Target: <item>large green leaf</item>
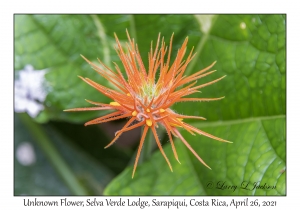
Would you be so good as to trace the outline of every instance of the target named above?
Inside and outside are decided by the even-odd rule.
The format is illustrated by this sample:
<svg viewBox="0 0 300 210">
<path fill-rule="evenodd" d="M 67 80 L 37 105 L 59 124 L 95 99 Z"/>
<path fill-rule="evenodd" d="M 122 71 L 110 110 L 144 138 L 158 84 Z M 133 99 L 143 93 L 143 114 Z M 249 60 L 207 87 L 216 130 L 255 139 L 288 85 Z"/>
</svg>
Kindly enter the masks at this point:
<svg viewBox="0 0 300 210">
<path fill-rule="evenodd" d="M 82 75 L 86 77 L 97 78 L 97 73 L 89 68 L 89 65 L 79 56 L 82 54 L 94 61 L 99 57 L 105 60 L 110 60 L 110 56 L 108 48 L 112 48 L 113 41 L 112 37 L 108 37 L 104 34 L 103 40 L 99 39 L 96 26 L 93 20 L 93 16 L 79 15 L 15 15 L 15 69 L 21 69 L 27 64 L 33 65 L 35 69 L 48 69 L 50 70 L 46 77 L 49 88 L 49 93 L 45 102 L 46 108 L 45 112 L 49 118 L 60 119 L 66 119 L 74 121 L 81 121 L 95 115 L 95 113 L 81 113 L 74 115 L 70 114 L 66 114 L 61 110 L 72 107 L 86 106 L 85 98 L 93 100 L 108 101 L 105 97 L 92 88 L 80 81 L 77 75 Z M 107 83 L 103 79 L 101 83 Z M 101 46 L 102 43 L 106 44 Z"/>
<path fill-rule="evenodd" d="M 14 195 L 64 195 L 72 193 L 65 185 L 48 161 L 43 153 L 39 148 L 34 141 L 32 137 L 17 115 L 15 115 L 14 120 L 14 152 L 15 156 L 14 163 Z M 28 155 L 24 157 L 24 155 L 20 156 L 20 152 L 25 153 L 29 153 L 28 145 L 31 145 L 33 149 L 29 160 Z M 22 157 L 27 159 L 26 164 L 22 164 Z M 27 150 L 22 152 L 22 146 L 26 145 Z M 46 182 L 43 180 L 47 180 Z"/>
<path fill-rule="evenodd" d="M 65 113 L 61 111 L 68 108 L 89 106 L 84 99 L 88 99 L 96 101 L 107 102 L 110 100 L 79 79 L 76 75 L 79 75 L 90 78 L 104 85 L 111 87 L 106 80 L 98 75 L 79 55 L 82 54 L 93 62 L 98 63 L 97 58 L 100 58 L 107 66 L 113 66 L 112 61 L 120 64 L 118 56 L 114 49 L 115 42 L 114 35 L 115 31 L 123 44 L 127 41 L 125 30 L 127 27 L 131 34 L 139 43 L 139 49 L 146 63 L 151 41 L 156 40 L 159 32 L 168 40 L 174 31 L 176 35 L 174 41 L 174 53 L 186 36 L 190 33 L 190 46 L 197 43 L 201 34 L 196 19 L 190 15 L 183 16 L 163 15 L 67 15 L 15 15 L 15 69 L 20 70 L 27 64 L 33 65 L 35 69 L 50 69 L 46 77 L 48 84 L 48 95 L 45 102 L 45 109 L 42 117 L 53 119 L 61 119 L 76 122 L 82 122 L 93 117 L 99 116 L 99 112 L 71 113 Z M 145 27 L 149 21 L 152 23 L 150 28 Z M 169 27 L 164 27 L 167 22 Z"/>
<path fill-rule="evenodd" d="M 75 113 L 64 113 L 60 110 L 73 107 L 88 106 L 84 99 L 88 99 L 107 102 L 107 98 L 80 80 L 77 75 L 91 78 L 104 85 L 108 85 L 106 80 L 97 75 L 80 56 L 81 53 L 94 62 L 97 57 L 104 61 L 108 66 L 112 66 L 113 61 L 118 62 L 118 58 L 113 48 L 115 42 L 113 32 L 117 33 L 121 41 L 126 41 L 125 28 L 128 28 L 132 35 L 138 42 L 140 51 L 147 67 L 147 56 L 151 40 L 156 41 L 159 31 L 165 37 L 167 42 L 174 31 L 175 36 L 173 44 L 173 57 L 186 36 L 189 36 L 188 50 L 195 45 L 197 54 L 187 73 L 195 72 L 217 60 L 215 68 L 219 71 L 198 82 L 208 81 L 227 74 L 227 78 L 212 86 L 204 89 L 202 95 L 212 97 L 227 96 L 222 102 L 199 105 L 197 109 L 187 110 L 186 114 L 202 115 L 211 120 L 222 120 L 262 116 L 270 116 L 285 113 L 285 16 L 281 15 L 221 15 L 210 18 L 206 16 L 180 15 L 46 15 L 15 15 L 15 69 L 21 69 L 27 64 L 31 64 L 37 69 L 51 69 L 46 77 L 50 86 L 48 96 L 45 103 L 47 118 L 62 119 L 80 122 L 99 115 L 98 112 Z M 180 103 L 174 107 L 180 111 L 185 105 Z M 208 23 L 211 25 L 210 30 L 205 29 L 204 25 Z"/>
<path fill-rule="evenodd" d="M 260 116 L 270 116 L 287 113 L 285 105 L 286 101 L 285 50 L 285 16 L 277 15 L 219 15 L 213 25 L 207 39 L 200 52 L 196 58 L 197 62 L 191 72 L 201 69 L 216 60 L 217 62 L 214 69 L 218 70 L 218 76 L 226 75 L 228 76 L 221 81 L 202 90 L 203 97 L 216 97 L 225 96 L 225 99 L 216 103 L 202 104 L 197 108 L 185 110 L 185 114 L 197 115 L 201 115 L 210 120 L 222 120 L 246 118 Z M 182 110 L 186 104 L 180 103 L 176 106 L 176 110 Z M 200 81 L 210 81 L 217 76 L 213 75 Z"/>
<path fill-rule="evenodd" d="M 27 119 L 22 121 L 17 113 L 14 118 L 15 124 L 14 128 L 15 142 L 15 155 L 20 157 L 14 159 L 14 195 L 72 195 L 76 194 L 85 195 L 101 195 L 108 182 L 112 179 L 113 175 L 111 171 L 82 150 L 77 147 L 50 125 L 46 125 L 41 128 L 40 126 L 35 124 L 26 114 L 21 114 L 21 119 Z M 20 154 L 19 149 L 24 143 L 33 145 L 32 155 L 28 154 L 28 149 L 24 151 Z M 31 164 L 22 164 L 22 159 L 27 159 L 33 156 L 37 158 L 33 159 Z M 71 180 L 73 177 L 68 176 L 68 171 L 63 167 L 67 167 L 74 177 L 73 181 L 66 182 L 65 178 Z M 81 184 L 83 190 L 79 192 L 78 189 L 75 189 L 76 181 Z M 33 130 L 38 128 L 38 132 Z M 31 128 L 29 131 L 27 127 Z M 64 166 L 62 162 L 66 163 Z M 50 148 L 49 145 L 54 147 Z"/>
<path fill-rule="evenodd" d="M 224 100 L 219 102 L 188 105 L 184 103 L 176 104 L 175 109 L 185 114 L 200 115 L 208 118 L 208 122 L 195 124 L 206 132 L 234 142 L 231 144 L 225 144 L 202 137 L 196 137 L 184 132 L 184 136 L 201 157 L 213 168 L 212 172 L 199 163 L 182 143 L 177 142 L 181 164 L 171 161 L 175 166 L 174 173 L 169 172 L 164 159 L 158 152 L 148 161 L 139 166 L 135 178 L 131 179 L 131 168 L 129 168 L 112 182 L 104 192 L 108 195 L 114 194 L 135 195 L 237 195 L 285 195 L 286 191 L 285 180 L 286 147 L 285 142 L 286 85 L 285 72 L 285 16 L 277 15 L 220 15 L 211 19 L 211 28 L 205 32 L 196 49 L 200 50 L 197 60 L 188 71 L 191 73 L 206 66 L 214 60 L 218 61 L 215 67 L 218 71 L 219 76 L 226 74 L 226 79 L 202 90 L 202 96 L 211 97 L 227 96 Z M 276 189 L 269 190 L 263 189 L 252 189 L 256 182 L 264 186 L 276 186 Z M 170 145 L 164 147 L 168 156 L 172 156 L 172 151 Z M 203 83 L 217 77 L 213 76 L 202 79 Z M 201 21 L 206 18 L 202 16 L 195 18 Z M 219 190 L 227 185 L 230 189 Z M 213 120 L 220 120 L 219 122 L 209 123 Z M 234 191 L 231 187 L 238 186 Z"/>
<path fill-rule="evenodd" d="M 193 148 L 212 169 L 210 170 L 201 164 L 185 146 L 179 141 L 176 142 L 176 147 L 181 165 L 173 157 L 172 149 L 170 145 L 163 147 L 173 166 L 173 174 L 169 169 L 167 164 L 159 151 L 154 154 L 151 159 L 138 167 L 134 179 L 131 179 L 132 167 L 127 168 L 124 172 L 111 182 L 105 191 L 105 195 L 285 195 L 286 191 L 285 179 L 286 179 L 285 169 L 286 157 L 285 148 L 286 144 L 285 117 L 283 116 L 230 121 L 223 123 L 215 123 L 197 127 L 203 128 L 204 131 L 209 132 L 233 141 L 233 144 L 222 143 L 202 136 L 192 136 L 186 132 L 182 132 Z M 261 186 L 275 186 L 275 189 L 253 189 L 256 181 Z"/>
</svg>

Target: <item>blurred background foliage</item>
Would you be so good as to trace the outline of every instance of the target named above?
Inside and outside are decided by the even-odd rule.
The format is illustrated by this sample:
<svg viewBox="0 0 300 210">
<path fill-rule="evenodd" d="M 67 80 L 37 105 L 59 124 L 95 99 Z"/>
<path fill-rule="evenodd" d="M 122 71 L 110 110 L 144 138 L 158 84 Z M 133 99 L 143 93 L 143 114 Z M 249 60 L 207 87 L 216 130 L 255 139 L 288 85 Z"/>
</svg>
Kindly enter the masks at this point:
<svg viewBox="0 0 300 210">
<path fill-rule="evenodd" d="M 45 81 L 46 99 L 42 102 L 44 109 L 33 119 L 26 114 L 15 114 L 15 134 L 14 189 L 15 195 L 202 195 L 286 195 L 286 15 L 274 15 L 14 15 L 15 31 L 15 75 L 29 63 L 36 71 L 46 69 Z M 165 131 L 160 131 L 160 136 L 166 152 L 174 168 L 174 173 L 170 172 L 166 162 L 159 152 L 154 152 L 150 158 L 142 160 L 138 168 L 134 179 L 131 179 L 132 165 L 140 136 L 140 129 L 127 133 L 108 149 L 103 148 L 125 121 L 121 121 L 85 127 L 83 122 L 105 114 L 105 111 L 65 113 L 64 109 L 90 106 L 84 99 L 108 103 L 110 100 L 79 79 L 77 75 L 89 78 L 105 86 L 112 87 L 107 81 L 98 74 L 81 58 L 80 54 L 97 64 L 97 57 L 111 68 L 114 62 L 122 66 L 114 49 L 115 45 L 114 33 L 116 33 L 123 46 L 127 46 L 126 28 L 138 44 L 140 53 L 147 67 L 151 40 L 156 43 L 159 31 L 168 45 L 170 37 L 174 33 L 172 52 L 173 60 L 185 37 L 189 38 L 187 53 L 194 47 L 197 54 L 185 73 L 190 75 L 216 61 L 214 68 L 217 72 L 198 81 L 199 85 L 227 74 L 225 79 L 202 90 L 198 97 L 225 97 L 222 101 L 178 103 L 172 108 L 180 113 L 203 116 L 208 120 L 203 122 L 191 120 L 187 122 L 214 135 L 235 142 L 231 144 L 217 142 L 202 136 L 193 136 L 183 131 L 184 136 L 204 161 L 211 166 L 212 170 L 205 168 L 180 141 L 175 140 L 181 165 L 175 161 Z M 271 189 L 251 189 L 256 181 Z M 242 189 L 241 183 L 250 183 L 247 189 Z M 238 186 L 236 191 L 225 187 L 234 185 Z"/>
</svg>

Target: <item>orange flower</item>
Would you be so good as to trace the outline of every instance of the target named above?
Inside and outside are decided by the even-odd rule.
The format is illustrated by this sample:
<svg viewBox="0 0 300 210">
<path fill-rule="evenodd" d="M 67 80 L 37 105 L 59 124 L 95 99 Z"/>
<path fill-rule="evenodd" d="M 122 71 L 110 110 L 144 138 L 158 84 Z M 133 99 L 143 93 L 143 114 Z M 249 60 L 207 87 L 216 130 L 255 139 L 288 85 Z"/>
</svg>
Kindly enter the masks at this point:
<svg viewBox="0 0 300 210">
<path fill-rule="evenodd" d="M 198 155 L 178 131 L 178 127 L 184 128 L 194 136 L 194 132 L 222 142 L 230 142 L 214 136 L 198 129 L 182 121 L 188 118 L 206 120 L 202 117 L 182 115 L 177 113 L 170 108 L 175 102 L 196 101 L 210 101 L 219 100 L 225 97 L 215 98 L 183 98 L 198 91 L 199 89 L 212 84 L 224 78 L 225 76 L 204 84 L 195 86 L 197 80 L 216 71 L 207 71 L 216 63 L 214 62 L 209 66 L 204 69 L 189 76 L 183 76 L 187 66 L 193 58 L 192 50 L 185 61 L 183 61 L 188 40 L 187 37 L 178 52 L 174 62 L 170 64 L 171 51 L 173 34 L 170 41 L 170 47 L 168 53 L 163 39 L 159 50 L 160 34 L 158 38 L 154 53 L 151 45 L 151 49 L 149 55 L 149 66 L 147 72 L 140 55 L 137 46 L 126 30 L 129 42 L 128 47 L 128 53 L 125 53 L 115 33 L 117 45 L 116 51 L 121 60 L 127 75 L 124 77 L 119 67 L 115 63 L 116 72 L 107 67 L 99 60 L 104 68 L 100 68 L 82 56 L 99 74 L 115 85 L 118 90 L 114 90 L 103 86 L 87 78 L 79 77 L 84 81 L 114 101 L 109 104 L 107 104 L 85 100 L 97 107 L 79 108 L 69 109 L 64 111 L 113 110 L 113 112 L 85 123 L 85 125 L 97 124 L 124 118 L 130 118 L 121 130 L 117 131 L 114 138 L 105 148 L 111 146 L 119 137 L 123 133 L 132 129 L 143 126 L 143 131 L 135 161 L 132 177 L 133 179 L 143 144 L 148 130 L 151 129 L 154 135 L 157 145 L 172 171 L 172 167 L 162 147 L 156 131 L 158 124 L 162 125 L 166 130 L 168 134 L 175 158 L 180 164 L 172 137 L 172 135 L 179 138 L 197 158 L 201 163 L 210 168 Z M 160 77 L 156 79 L 158 68 Z M 167 62 L 164 61 L 167 53 Z M 186 86 L 182 86 L 188 83 L 192 83 Z"/>
</svg>

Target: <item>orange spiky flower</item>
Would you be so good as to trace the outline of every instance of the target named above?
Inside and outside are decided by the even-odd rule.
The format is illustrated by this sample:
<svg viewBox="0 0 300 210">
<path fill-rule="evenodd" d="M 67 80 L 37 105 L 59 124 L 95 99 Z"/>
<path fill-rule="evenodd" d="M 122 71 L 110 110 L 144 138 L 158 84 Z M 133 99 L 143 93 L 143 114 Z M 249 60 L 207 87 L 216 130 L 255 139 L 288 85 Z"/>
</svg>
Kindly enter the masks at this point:
<svg viewBox="0 0 300 210">
<path fill-rule="evenodd" d="M 117 131 L 114 138 L 105 148 L 111 146 L 119 137 L 122 133 L 142 126 L 144 127 L 133 169 L 132 179 L 134 175 L 145 138 L 149 129 L 151 129 L 159 149 L 172 171 L 172 167 L 160 143 L 156 130 L 158 124 L 164 126 L 167 132 L 175 158 L 180 164 L 171 134 L 180 139 L 196 157 L 200 162 L 210 169 L 210 168 L 198 155 L 178 131 L 177 127 L 182 127 L 192 134 L 197 133 L 219 141 L 231 143 L 230 141 L 224 140 L 202 131 L 184 122 L 183 119 L 189 118 L 205 120 L 203 117 L 182 115 L 175 112 L 170 108 L 175 102 L 198 101 L 210 101 L 219 100 L 225 97 L 215 98 L 182 98 L 185 96 L 198 92 L 199 89 L 212 84 L 224 78 L 225 76 L 204 84 L 196 86 L 197 80 L 216 71 L 207 71 L 216 63 L 214 62 L 209 66 L 204 69 L 189 76 L 183 76 L 187 66 L 193 58 L 192 50 L 185 61 L 183 61 L 187 46 L 188 38 L 186 38 L 178 52 L 174 62 L 170 65 L 171 50 L 173 35 L 171 37 L 169 49 L 166 64 L 164 60 L 167 50 L 163 39 L 159 50 L 160 33 L 153 53 L 152 42 L 149 57 L 148 73 L 139 54 L 138 47 L 130 37 L 128 31 L 126 31 L 129 40 L 128 49 L 128 53 L 125 53 L 115 33 L 117 45 L 116 51 L 121 60 L 127 74 L 127 78 L 125 78 L 117 64 L 115 64 L 116 72 L 112 70 L 99 61 L 105 69 L 98 67 L 83 56 L 82 57 L 102 76 L 116 86 L 119 90 L 114 90 L 103 86 L 87 78 L 80 77 L 82 80 L 113 100 L 110 104 L 106 104 L 85 100 L 97 107 L 79 108 L 69 109 L 64 111 L 113 110 L 114 112 L 87 122 L 85 125 L 97 124 L 124 118 L 130 118 L 121 130 Z M 160 75 L 158 79 L 155 78 L 158 68 Z M 184 87 L 182 86 L 188 83 L 192 83 Z"/>
</svg>

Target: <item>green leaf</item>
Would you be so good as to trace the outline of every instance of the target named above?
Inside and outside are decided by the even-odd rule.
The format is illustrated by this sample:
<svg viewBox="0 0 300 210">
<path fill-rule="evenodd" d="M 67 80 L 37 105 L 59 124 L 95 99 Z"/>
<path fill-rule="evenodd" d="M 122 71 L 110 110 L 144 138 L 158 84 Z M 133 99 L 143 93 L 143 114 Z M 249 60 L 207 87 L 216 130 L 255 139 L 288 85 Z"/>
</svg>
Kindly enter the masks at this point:
<svg viewBox="0 0 300 210">
<path fill-rule="evenodd" d="M 77 75 L 89 78 L 105 86 L 112 87 L 108 82 L 94 71 L 80 56 L 80 53 L 93 62 L 99 64 L 97 58 L 103 61 L 107 66 L 112 67 L 114 62 L 118 63 L 122 69 L 122 66 L 114 49 L 115 43 L 114 32 L 116 32 L 121 42 L 125 46 L 125 41 L 127 41 L 126 30 L 127 27 L 132 36 L 138 43 L 140 52 L 147 67 L 147 55 L 150 49 L 150 45 L 151 41 L 156 41 L 159 31 L 168 41 L 174 31 L 175 37 L 173 43 L 173 53 L 172 57 L 175 58 L 176 52 L 186 36 L 189 34 L 190 40 L 190 47 L 200 39 L 201 32 L 199 30 L 197 20 L 191 15 L 182 16 L 170 15 L 62 15 L 15 15 L 15 69 L 20 70 L 27 64 L 32 64 L 36 70 L 49 68 L 49 72 L 46 76 L 48 86 L 48 94 L 45 103 L 45 109 L 42 114 L 45 122 L 45 115 L 49 119 L 57 119 L 75 122 L 82 122 L 92 118 L 104 114 L 104 112 L 88 112 L 64 113 L 63 109 L 91 106 L 84 99 L 104 102 L 109 102 L 110 100 L 78 78 Z M 146 27 L 148 23 L 151 23 L 150 28 Z"/>
<path fill-rule="evenodd" d="M 113 175 L 111 171 L 107 168 L 70 142 L 66 137 L 62 135 L 50 125 L 46 125 L 42 128 L 31 120 L 25 113 L 21 115 L 15 115 L 15 153 L 17 157 L 15 160 L 15 195 L 97 195 L 101 195 L 107 183 L 111 180 Z M 22 164 L 22 159 L 27 159 L 32 156 L 25 151 L 21 153 L 17 151 L 23 143 L 32 145 L 33 149 L 32 154 L 36 157 L 31 164 Z M 22 123 L 20 119 L 24 119 Z"/>
<path fill-rule="evenodd" d="M 174 168 L 174 173 L 170 172 L 162 155 L 157 151 L 149 161 L 141 164 L 138 168 L 134 179 L 131 179 L 132 167 L 128 168 L 112 182 L 105 190 L 105 195 L 114 195 L 118 194 L 127 195 L 286 195 L 285 181 L 286 147 L 285 118 L 286 110 L 285 27 L 285 15 L 219 15 L 217 16 L 194 16 L 202 33 L 197 42 L 192 42 L 198 54 L 187 70 L 188 75 L 198 71 L 216 60 L 217 73 L 211 75 L 198 81 L 200 83 L 211 81 L 222 76 L 227 75 L 225 79 L 202 90 L 198 97 L 216 97 L 225 96 L 224 100 L 207 103 L 179 103 L 174 106 L 175 110 L 185 114 L 205 117 L 208 121 L 196 124 L 193 120 L 187 121 L 207 132 L 233 142 L 233 144 L 228 144 L 215 141 L 205 137 L 193 136 L 183 131 L 183 135 L 193 148 L 212 169 L 208 169 L 199 162 L 180 140 L 176 142 L 179 157 L 182 164 L 180 165 L 174 160 L 170 145 L 165 145 L 164 148 Z M 256 183 L 260 185 L 276 186 L 276 189 L 252 189 Z"/>
<path fill-rule="evenodd" d="M 127 168 L 124 172 L 111 182 L 105 190 L 105 195 L 286 195 L 286 184 L 285 186 L 286 175 L 285 171 L 286 165 L 286 156 L 285 149 L 286 145 L 285 116 L 279 116 L 277 117 L 257 118 L 245 120 L 237 120 L 220 123 L 213 123 L 206 125 L 195 125 L 206 132 L 232 140 L 233 144 L 224 143 L 209 139 L 202 136 L 193 136 L 186 132 L 182 132 L 185 138 L 199 155 L 213 170 L 210 170 L 200 163 L 196 157 L 188 150 L 183 143 L 178 140 L 175 144 L 181 164 L 178 163 L 173 156 L 172 150 L 169 144 L 164 147 L 166 154 L 169 158 L 173 167 L 173 173 L 170 171 L 166 162 L 159 151 L 155 152 L 149 161 L 138 166 L 134 178 L 131 180 L 132 167 Z M 270 187 L 270 189 L 258 189 L 254 188 L 256 181 L 261 186 Z"/>
<path fill-rule="evenodd" d="M 175 106 L 178 111 L 185 110 L 185 114 L 194 115 L 200 115 L 210 120 L 222 120 L 241 119 L 260 116 L 271 116 L 275 115 L 286 114 L 286 100 L 285 37 L 285 16 L 281 15 L 219 15 L 213 24 L 205 43 L 201 49 L 197 48 L 198 54 L 194 68 L 189 70 L 191 74 L 209 65 L 214 61 L 218 61 L 213 68 L 218 72 L 198 81 L 200 83 L 211 81 L 224 75 L 228 75 L 223 80 L 203 89 L 199 97 L 217 97 L 226 96 L 222 101 L 203 104 L 195 104 L 196 107 L 192 109 L 184 109 L 187 103 L 179 103 Z"/>
<path fill-rule="evenodd" d="M 188 52 L 195 45 L 197 54 L 189 68 L 187 74 L 195 72 L 217 60 L 217 64 L 213 67 L 219 72 L 199 80 L 199 84 L 227 75 L 225 79 L 209 87 L 206 87 L 198 97 L 216 97 L 225 96 L 226 98 L 219 102 L 196 104 L 197 108 L 186 110 L 186 114 L 201 115 L 210 120 L 226 120 L 260 116 L 270 116 L 285 113 L 285 15 L 225 15 L 205 16 L 183 15 L 47 15 L 15 15 L 15 69 L 20 70 L 27 64 L 31 64 L 37 69 L 51 69 L 46 76 L 49 87 L 49 93 L 45 103 L 47 116 L 52 119 L 62 119 L 75 122 L 81 122 L 99 116 L 99 112 L 69 113 L 63 113 L 62 110 L 69 108 L 90 106 L 83 99 L 87 99 L 104 102 L 110 102 L 107 98 L 79 79 L 77 75 L 87 77 L 109 87 L 108 82 L 97 74 L 80 56 L 80 53 L 97 64 L 96 58 L 100 58 L 107 65 L 112 67 L 112 61 L 120 63 L 114 48 L 115 42 L 113 33 L 116 32 L 123 44 L 127 39 L 125 32 L 126 27 L 138 43 L 139 49 L 146 66 L 148 62 L 147 55 L 150 49 L 150 41 L 156 42 L 159 31 L 164 36 L 167 43 L 174 31 L 173 52 L 172 57 L 174 58 L 185 37 L 189 36 Z M 179 111 L 183 110 L 185 104 L 179 103 L 174 108 Z"/>
<path fill-rule="evenodd" d="M 112 37 L 104 37 L 105 40 L 100 40 L 92 16 L 82 15 L 15 15 L 15 69 L 21 69 L 27 64 L 33 65 L 35 69 L 49 69 L 49 73 L 46 76 L 49 88 L 49 93 L 45 102 L 45 111 L 49 118 L 71 120 L 76 122 L 88 119 L 96 114 L 92 112 L 72 114 L 63 112 L 64 109 L 82 106 L 88 106 L 84 99 L 98 100 L 105 102 L 109 101 L 105 97 L 79 79 L 76 75 L 81 75 L 85 77 L 95 78 L 99 77 L 95 71 L 80 57 L 80 53 L 93 61 L 98 57 L 110 59 L 110 54 L 104 55 L 105 50 L 108 46 L 112 48 L 114 41 Z M 99 79 L 101 84 L 107 85 L 107 81 Z M 105 42 L 105 47 L 99 45 Z"/>
<path fill-rule="evenodd" d="M 31 134 L 30 134 L 17 115 L 15 115 L 14 120 L 14 152 L 15 156 L 14 161 L 14 195 L 63 195 L 70 194 L 71 192 L 60 178 L 43 153 L 38 146 L 34 141 Z M 29 151 L 27 151 L 27 156 L 23 156 L 19 157 L 19 154 L 25 144 L 28 147 L 29 144 L 33 148 L 32 155 L 28 155 Z M 27 158 L 27 164 L 22 164 L 22 161 L 18 160 L 23 157 L 26 161 Z M 29 162 L 28 160 L 28 156 L 31 157 Z M 43 180 L 47 180 L 46 182 Z"/>
<path fill-rule="evenodd" d="M 104 128 L 100 128 L 100 130 L 98 126 L 84 126 L 80 124 L 73 124 L 62 122 L 51 122 L 50 124 L 59 132 L 63 135 L 68 137 L 75 144 L 82 150 L 84 151 L 107 167 L 108 168 L 117 174 L 124 170 L 130 158 L 130 149 L 119 147 L 111 147 L 108 149 L 104 149 L 105 146 L 108 145 L 111 140 L 105 135 Z"/>
</svg>

